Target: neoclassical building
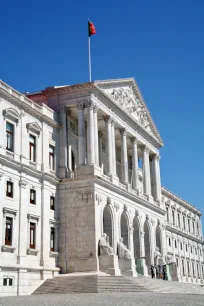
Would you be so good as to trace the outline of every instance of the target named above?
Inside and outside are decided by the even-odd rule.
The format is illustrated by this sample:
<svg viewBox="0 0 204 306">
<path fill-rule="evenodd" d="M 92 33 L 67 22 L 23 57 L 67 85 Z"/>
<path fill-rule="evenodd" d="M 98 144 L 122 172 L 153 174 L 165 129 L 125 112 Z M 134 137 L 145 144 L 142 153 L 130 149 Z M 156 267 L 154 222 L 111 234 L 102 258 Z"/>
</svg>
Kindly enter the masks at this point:
<svg viewBox="0 0 204 306">
<path fill-rule="evenodd" d="M 22 94 L 0 81 L 0 120 L 2 128 L 0 132 L 0 186 L 1 190 L 0 213 L 0 294 L 30 294 L 46 279 L 61 273 L 101 271 L 113 275 L 125 274 L 137 277 L 138 273 L 148 276 L 157 246 L 162 256 L 168 262 L 174 262 L 177 267 L 176 279 L 185 282 L 203 283 L 204 267 L 201 215 L 200 211 L 161 185 L 160 172 L 160 149 L 164 144 L 155 125 L 134 79 L 133 78 L 92 82 L 70 86 L 49 87 L 39 92 Z M 111 254 L 101 255 L 99 245 L 102 234 L 106 234 L 108 244 L 112 250 Z M 121 241 L 129 252 L 130 258 L 126 260 L 119 258 L 118 246 Z"/>
</svg>

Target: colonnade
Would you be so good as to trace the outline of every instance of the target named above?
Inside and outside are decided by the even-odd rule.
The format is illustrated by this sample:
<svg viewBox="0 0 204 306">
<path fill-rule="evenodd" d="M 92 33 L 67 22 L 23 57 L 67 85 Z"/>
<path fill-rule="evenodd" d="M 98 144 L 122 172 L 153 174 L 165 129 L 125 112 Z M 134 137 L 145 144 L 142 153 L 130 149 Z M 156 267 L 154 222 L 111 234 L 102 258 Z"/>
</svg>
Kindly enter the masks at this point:
<svg viewBox="0 0 204 306">
<path fill-rule="evenodd" d="M 140 143 L 135 135 L 131 135 L 125 128 L 117 124 L 117 129 L 119 130 L 121 139 L 121 183 L 128 186 L 128 152 L 127 141 L 130 137 L 132 149 L 132 185 L 133 189 L 139 192 L 139 182 L 138 159 L 138 148 L 142 151 L 143 171 L 143 192 L 147 199 L 154 198 L 154 200 L 159 202 L 161 197 L 160 167 L 159 166 L 159 155 L 152 152 L 150 150 L 146 145 Z M 77 104 L 78 114 L 78 166 L 89 165 L 95 165 L 99 166 L 99 142 L 98 133 L 99 135 L 98 126 L 98 106 L 92 101 Z M 107 175 L 111 178 L 117 177 L 116 168 L 116 156 L 115 133 L 115 119 L 109 115 L 104 115 L 106 144 L 106 155 Z M 85 128 L 84 111 L 86 107 L 87 111 L 87 136 L 85 136 L 86 131 Z M 87 155 L 86 152 L 86 139 L 87 141 Z"/>
</svg>

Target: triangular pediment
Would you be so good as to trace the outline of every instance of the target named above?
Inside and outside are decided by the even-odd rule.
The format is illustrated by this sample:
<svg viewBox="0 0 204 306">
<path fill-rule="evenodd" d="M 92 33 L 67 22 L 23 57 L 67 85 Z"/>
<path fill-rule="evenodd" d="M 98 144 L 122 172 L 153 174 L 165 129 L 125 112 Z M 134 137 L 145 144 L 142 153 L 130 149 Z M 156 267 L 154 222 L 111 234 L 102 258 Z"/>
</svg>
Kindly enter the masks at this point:
<svg viewBox="0 0 204 306">
<path fill-rule="evenodd" d="M 28 130 L 32 131 L 37 134 L 41 134 L 40 133 L 42 130 L 38 123 L 36 122 L 30 122 L 32 123 L 27 123 L 26 127 L 27 127 Z"/>
<path fill-rule="evenodd" d="M 131 79 L 106 80 L 108 81 L 96 81 L 95 84 L 115 103 L 134 120 L 150 135 L 157 139 L 161 146 L 163 146 L 163 142 L 155 125 L 149 111 L 134 79 L 130 78 Z"/>
</svg>

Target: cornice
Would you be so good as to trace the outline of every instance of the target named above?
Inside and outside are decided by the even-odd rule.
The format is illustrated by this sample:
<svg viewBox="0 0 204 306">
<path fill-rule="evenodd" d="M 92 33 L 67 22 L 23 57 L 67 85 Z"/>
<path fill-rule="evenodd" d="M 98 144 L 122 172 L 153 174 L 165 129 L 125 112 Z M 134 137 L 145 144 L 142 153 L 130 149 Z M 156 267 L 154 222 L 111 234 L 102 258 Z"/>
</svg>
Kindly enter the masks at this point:
<svg viewBox="0 0 204 306">
<path fill-rule="evenodd" d="M 13 168 L 11 169 L 15 169 L 20 172 L 24 172 L 34 176 L 38 178 L 43 178 L 48 181 L 56 185 L 57 184 L 59 183 L 59 179 L 55 176 L 51 174 L 44 172 L 40 171 L 29 166 L 21 163 L 14 160 L 9 159 L 4 155 L 0 154 L 0 159 L 1 163 L 6 165 L 7 166 Z"/>
<path fill-rule="evenodd" d="M 183 237 L 189 240 L 192 240 L 193 241 L 201 244 L 204 245 L 204 240 L 200 239 L 199 239 L 181 231 L 168 225 L 166 225 L 166 230 L 172 233 L 174 233 Z"/>
<path fill-rule="evenodd" d="M 8 98 L 10 102 L 11 101 L 15 102 L 18 106 L 24 109 L 29 113 L 30 113 L 34 116 L 39 118 L 44 121 L 49 123 L 52 127 L 58 128 L 60 127 L 58 123 L 43 113 L 43 107 L 40 105 L 31 100 L 24 95 L 15 90 L 1 80 L 0 81 L 0 93 Z M 46 106 L 49 111 L 53 113 L 54 111 Z"/>
<path fill-rule="evenodd" d="M 112 191 L 116 192 L 116 194 L 124 196 L 125 198 L 129 198 L 131 200 L 136 201 L 143 206 L 160 214 L 164 216 L 166 213 L 166 211 L 158 207 L 153 205 L 153 204 L 146 201 L 138 196 L 134 195 L 127 191 L 123 189 L 122 189 L 115 185 L 102 179 L 96 178 L 95 178 L 93 182 L 98 183 L 98 184 L 111 190 Z"/>
<path fill-rule="evenodd" d="M 202 215 L 200 211 L 196 208 L 187 202 L 183 199 L 178 196 L 166 188 L 167 187 L 162 186 L 161 189 L 163 195 L 165 195 L 181 205 L 185 208 L 198 215 L 199 216 L 201 216 Z"/>
</svg>

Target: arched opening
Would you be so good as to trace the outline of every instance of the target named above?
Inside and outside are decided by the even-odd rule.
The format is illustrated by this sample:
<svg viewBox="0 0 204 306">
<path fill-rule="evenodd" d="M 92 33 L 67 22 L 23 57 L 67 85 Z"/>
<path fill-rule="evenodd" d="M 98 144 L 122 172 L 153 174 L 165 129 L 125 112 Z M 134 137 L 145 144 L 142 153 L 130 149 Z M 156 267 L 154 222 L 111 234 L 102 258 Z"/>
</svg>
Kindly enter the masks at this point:
<svg viewBox="0 0 204 306">
<path fill-rule="evenodd" d="M 137 218 L 134 218 L 133 223 L 133 229 L 134 227 L 133 235 L 134 251 L 134 258 L 136 259 L 140 258 L 140 238 L 139 227 L 139 223 Z"/>
<path fill-rule="evenodd" d="M 112 217 L 111 212 L 108 206 L 105 206 L 103 213 L 103 233 L 106 233 L 108 237 L 109 241 L 109 245 L 112 246 L 113 246 L 113 232 Z"/>
<path fill-rule="evenodd" d="M 156 247 L 158 247 L 160 252 L 161 252 L 161 231 L 159 227 L 159 225 L 157 225 L 156 230 Z"/>
<path fill-rule="evenodd" d="M 129 250 L 129 235 L 128 224 L 128 220 L 127 215 L 123 212 L 121 216 L 121 236 L 123 239 L 123 243 Z"/>
<path fill-rule="evenodd" d="M 75 157 L 72 149 L 71 152 L 71 165 L 72 171 L 75 171 Z"/>
<path fill-rule="evenodd" d="M 150 231 L 149 226 L 147 220 L 144 224 L 144 232 L 145 232 L 144 236 L 145 252 L 146 263 L 147 267 L 150 267 L 151 265 L 150 247 Z"/>
</svg>

